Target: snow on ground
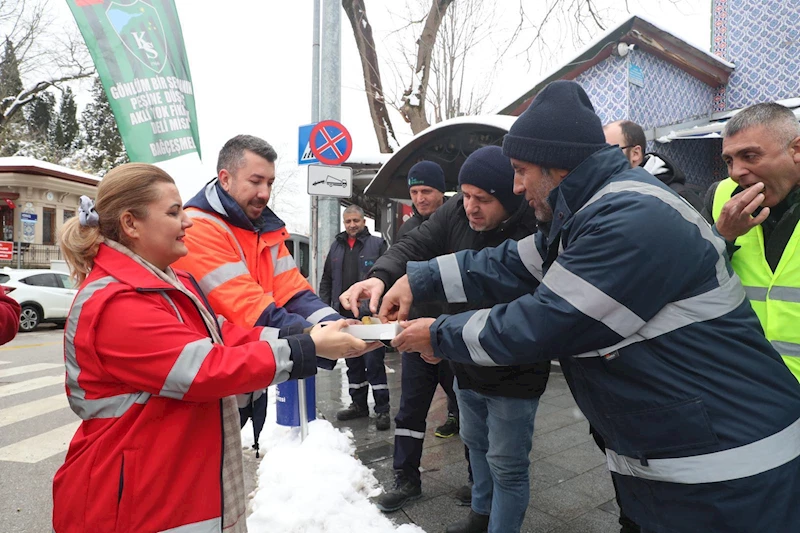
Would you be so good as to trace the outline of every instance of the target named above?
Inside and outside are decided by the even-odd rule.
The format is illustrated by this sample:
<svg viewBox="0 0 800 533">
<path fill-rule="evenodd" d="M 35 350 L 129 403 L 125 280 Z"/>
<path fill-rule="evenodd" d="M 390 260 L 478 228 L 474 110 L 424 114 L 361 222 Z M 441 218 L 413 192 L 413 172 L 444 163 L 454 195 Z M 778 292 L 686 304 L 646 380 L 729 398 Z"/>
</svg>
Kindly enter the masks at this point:
<svg viewBox="0 0 800 533">
<path fill-rule="evenodd" d="M 309 423 L 309 434 L 305 441 L 300 442 L 299 428 L 288 428 L 277 425 L 274 390 L 270 387 L 267 421 L 259 439 L 262 456 L 258 471 L 258 486 L 250 503 L 252 513 L 247 520 L 249 533 L 272 533 L 276 531 L 290 533 L 426 533 L 415 525 L 396 526 L 367 499 L 380 493 L 380 488 L 372 472 L 353 456 L 355 449 L 351 431 L 340 431 L 324 420 L 316 420 Z M 242 446 L 252 454 L 253 434 L 252 425 L 249 421 L 242 430 Z"/>
</svg>

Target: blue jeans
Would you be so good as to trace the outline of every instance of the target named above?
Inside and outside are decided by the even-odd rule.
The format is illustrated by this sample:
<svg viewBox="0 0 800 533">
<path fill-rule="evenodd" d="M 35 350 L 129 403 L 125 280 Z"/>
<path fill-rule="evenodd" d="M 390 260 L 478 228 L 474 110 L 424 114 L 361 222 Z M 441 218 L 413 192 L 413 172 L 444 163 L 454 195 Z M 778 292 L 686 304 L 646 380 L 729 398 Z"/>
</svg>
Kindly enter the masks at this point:
<svg viewBox="0 0 800 533">
<path fill-rule="evenodd" d="M 457 380 L 454 386 L 460 410 L 460 435 L 463 442 L 468 446 L 474 481 L 472 492 L 472 511 L 482 515 L 490 515 L 488 533 L 519 533 L 530 498 L 529 471 L 534 421 L 539 399 L 524 399 L 485 395 L 476 391 L 458 389 Z"/>
</svg>

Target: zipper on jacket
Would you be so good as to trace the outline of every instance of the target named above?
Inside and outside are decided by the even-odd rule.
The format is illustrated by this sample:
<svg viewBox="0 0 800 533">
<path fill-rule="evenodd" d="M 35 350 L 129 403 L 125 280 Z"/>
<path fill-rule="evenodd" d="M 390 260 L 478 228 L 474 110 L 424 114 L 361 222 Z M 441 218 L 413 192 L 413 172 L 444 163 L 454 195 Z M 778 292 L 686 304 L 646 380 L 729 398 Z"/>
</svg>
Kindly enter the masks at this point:
<svg viewBox="0 0 800 533">
<path fill-rule="evenodd" d="M 120 504 L 123 491 L 124 481 L 124 456 L 123 454 L 122 461 L 119 478 L 118 499 L 118 505 Z"/>
</svg>

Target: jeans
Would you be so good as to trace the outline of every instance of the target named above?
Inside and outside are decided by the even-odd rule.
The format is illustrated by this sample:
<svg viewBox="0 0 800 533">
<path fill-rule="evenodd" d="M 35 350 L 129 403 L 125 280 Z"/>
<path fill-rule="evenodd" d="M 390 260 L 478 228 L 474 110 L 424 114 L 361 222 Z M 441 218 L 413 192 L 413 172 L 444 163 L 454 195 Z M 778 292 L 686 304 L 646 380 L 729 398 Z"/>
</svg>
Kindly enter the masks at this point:
<svg viewBox="0 0 800 533">
<path fill-rule="evenodd" d="M 472 492 L 472 510 L 478 514 L 490 515 L 488 533 L 519 533 L 530 498 L 529 471 L 534 421 L 539 399 L 522 399 L 486 395 L 472 390 L 462 390 L 457 387 L 457 379 L 454 388 L 458 399 L 461 420 L 460 435 L 463 442 L 468 446 L 474 481 Z"/>
<path fill-rule="evenodd" d="M 389 393 L 384 362 L 385 348 L 381 347 L 356 358 L 350 358 L 346 359 L 349 393 L 353 402 L 365 408 L 367 407 L 367 395 L 369 387 L 373 388 L 372 393 L 375 404 L 374 410 L 376 414 L 389 412 Z"/>
</svg>

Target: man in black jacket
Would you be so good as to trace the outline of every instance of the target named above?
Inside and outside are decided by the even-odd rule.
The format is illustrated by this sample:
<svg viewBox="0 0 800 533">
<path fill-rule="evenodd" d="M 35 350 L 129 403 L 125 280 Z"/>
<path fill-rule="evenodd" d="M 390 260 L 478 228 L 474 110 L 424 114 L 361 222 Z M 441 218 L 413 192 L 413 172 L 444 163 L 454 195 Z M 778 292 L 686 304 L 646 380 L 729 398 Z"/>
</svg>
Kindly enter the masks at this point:
<svg viewBox="0 0 800 533">
<path fill-rule="evenodd" d="M 607 144 L 618 145 L 630 162 L 632 168 L 640 166 L 676 192 L 693 206 L 698 211 L 702 210 L 704 188 L 687 182 L 685 175 L 670 159 L 663 155 L 654 153 L 646 153 L 646 137 L 644 131 L 640 125 L 628 120 L 620 120 L 606 125 L 603 129 Z"/>
<path fill-rule="evenodd" d="M 481 367 L 469 365 L 454 365 L 457 382 L 456 390 L 461 416 L 461 436 L 469 450 L 474 479 L 471 512 L 466 520 L 452 525 L 447 529 L 448 533 L 480 533 L 487 530 L 490 519 L 494 531 L 519 532 L 529 501 L 529 460 L 535 415 L 540 395 L 544 392 L 549 375 L 549 362 L 505 367 Z M 452 198 L 427 221 L 396 244 L 377 262 L 368 279 L 348 289 L 339 299 L 346 308 L 352 308 L 361 297 L 370 297 L 370 308 L 374 310 L 383 291 L 405 274 L 406 262 L 428 260 L 440 255 L 468 249 L 477 250 L 498 245 L 508 239 L 520 239 L 537 231 L 532 209 L 513 193 L 513 168 L 498 146 L 480 148 L 467 158 L 459 174 L 460 194 Z M 490 306 L 493 302 L 474 301 L 467 304 L 447 305 L 447 313 L 453 313 Z"/>
<path fill-rule="evenodd" d="M 342 310 L 338 298 L 344 288 L 364 279 L 377 260 L 387 249 L 387 245 L 383 238 L 372 236 L 367 228 L 363 210 L 358 205 L 351 205 L 344 210 L 343 217 L 345 231 L 337 235 L 327 256 L 320 284 L 319 298 L 349 319 L 354 316 L 348 311 Z M 343 421 L 369 416 L 367 397 L 368 387 L 372 387 L 373 398 L 375 402 L 376 428 L 381 431 L 390 429 L 389 402 L 389 393 L 384 363 L 385 348 L 381 347 L 356 358 L 347 359 L 349 390 L 352 402 L 348 407 L 337 412 L 337 419 Z"/>
<path fill-rule="evenodd" d="M 448 399 L 448 415 L 444 424 L 436 428 L 434 435 L 441 438 L 450 438 L 459 432 L 457 402 L 452 386 L 454 378 L 450 364 L 434 365 L 436 373 L 433 375 L 431 366 L 412 353 L 412 364 L 407 366 L 404 356 L 403 390 L 400 409 L 395 420 L 398 429 L 409 430 L 410 435 L 401 435 L 400 442 L 410 441 L 408 446 L 398 446 L 397 431 L 395 446 L 396 463 L 398 453 L 404 458 L 399 462 L 416 458 L 417 465 L 422 452 L 421 440 L 411 436 L 420 434 L 414 421 L 422 417 L 421 427 L 424 434 L 425 422 L 437 381 L 446 392 Z M 407 179 L 413 212 L 412 216 L 406 220 L 398 230 L 395 241 L 398 241 L 429 218 L 445 201 L 445 176 L 441 166 L 431 161 L 421 161 L 410 167 Z M 434 303 L 420 306 L 410 311 L 413 317 L 434 316 L 441 314 L 442 305 Z M 393 505 L 385 501 L 391 509 L 378 507 L 385 511 L 398 510 L 404 502 L 397 502 Z M 431 377 L 435 377 L 432 390 L 428 390 Z M 465 505 L 469 505 L 469 492 L 461 496 L 466 498 Z M 410 367 L 418 360 L 422 366 Z M 429 391 L 432 397 L 426 400 Z"/>
</svg>

